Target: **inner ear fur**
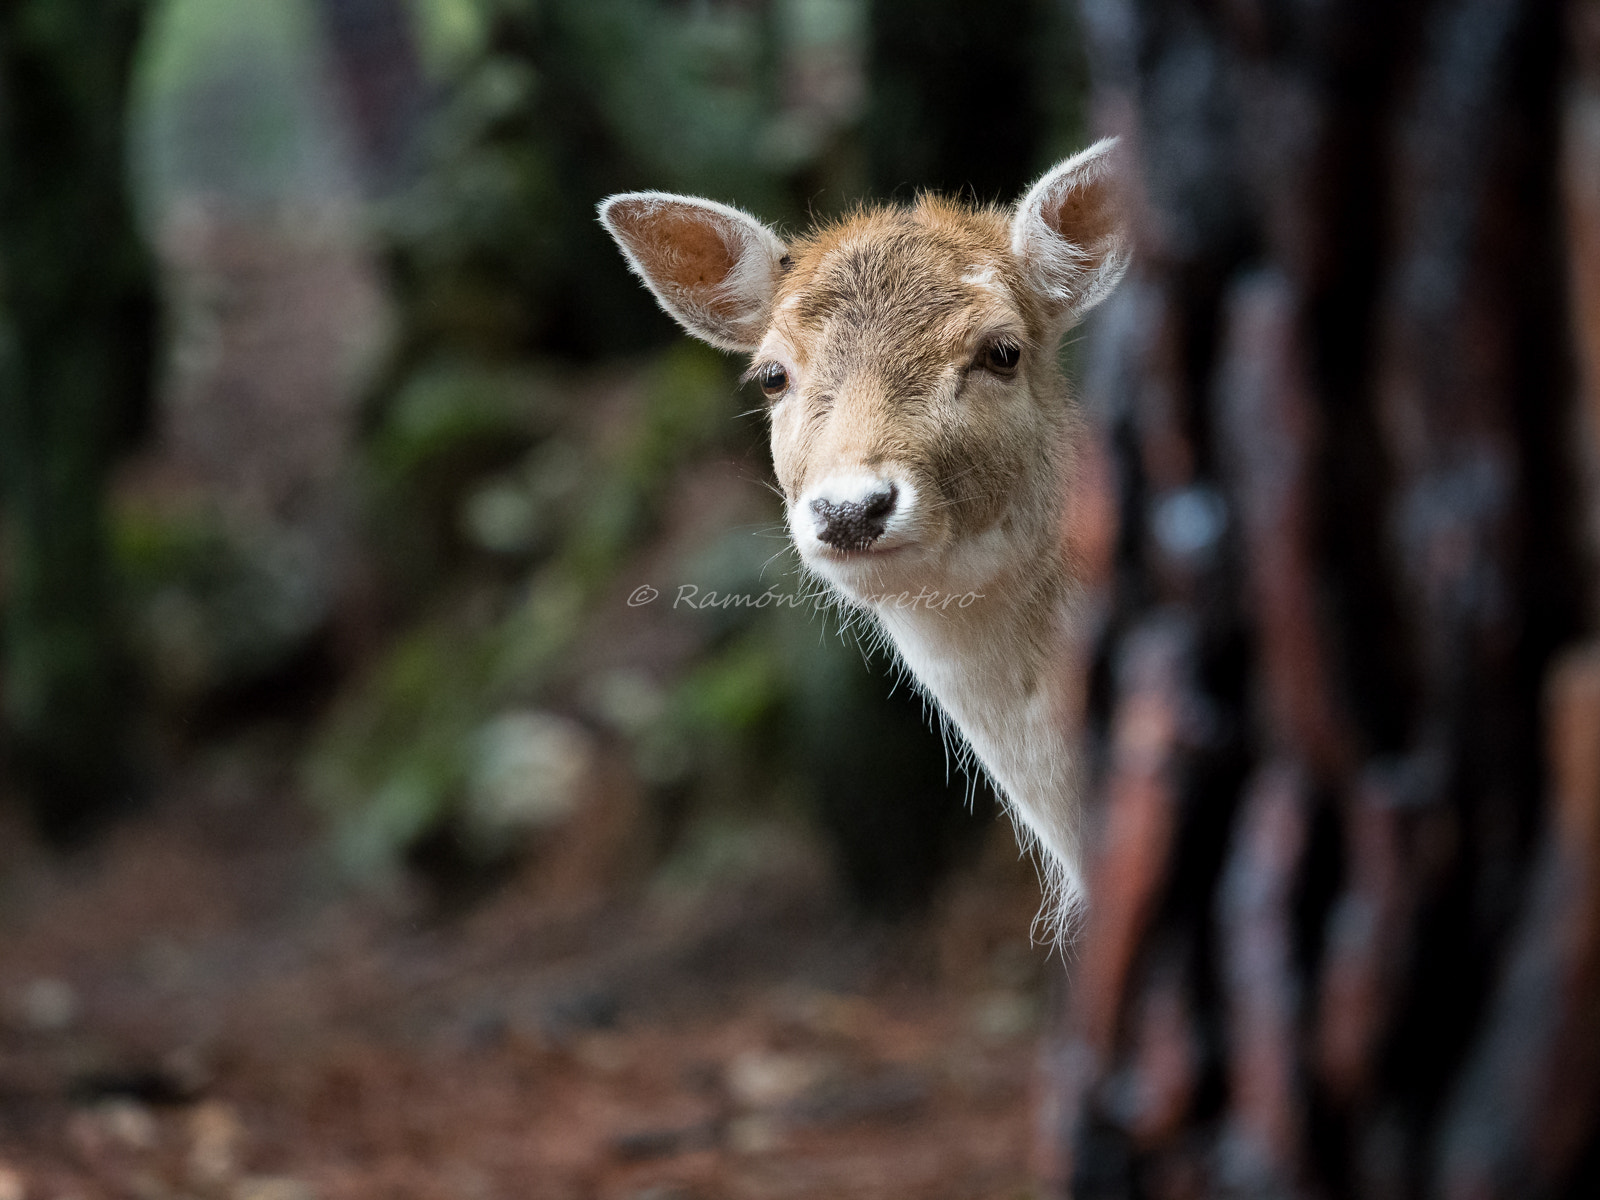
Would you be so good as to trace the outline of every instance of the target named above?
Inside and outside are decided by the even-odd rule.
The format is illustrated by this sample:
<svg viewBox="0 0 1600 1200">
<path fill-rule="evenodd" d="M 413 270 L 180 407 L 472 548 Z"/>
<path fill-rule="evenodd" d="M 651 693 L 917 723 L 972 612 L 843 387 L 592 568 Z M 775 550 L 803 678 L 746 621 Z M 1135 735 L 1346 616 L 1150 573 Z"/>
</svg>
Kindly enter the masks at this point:
<svg viewBox="0 0 1600 1200">
<path fill-rule="evenodd" d="M 1039 180 L 1019 203 L 1012 221 L 1012 249 L 1031 285 L 1057 316 L 1063 328 L 1074 324 L 1112 291 L 1125 272 L 1131 258 L 1131 241 L 1126 228 L 1116 174 L 1115 138 L 1107 138 L 1056 165 Z"/>
<path fill-rule="evenodd" d="M 599 219 L 620 246 L 631 267 L 662 305 L 687 331 L 721 349 L 747 352 L 757 347 L 770 321 L 772 302 L 787 250 L 770 228 L 740 210 L 709 200 L 657 192 L 614 195 L 599 205 Z"/>
</svg>

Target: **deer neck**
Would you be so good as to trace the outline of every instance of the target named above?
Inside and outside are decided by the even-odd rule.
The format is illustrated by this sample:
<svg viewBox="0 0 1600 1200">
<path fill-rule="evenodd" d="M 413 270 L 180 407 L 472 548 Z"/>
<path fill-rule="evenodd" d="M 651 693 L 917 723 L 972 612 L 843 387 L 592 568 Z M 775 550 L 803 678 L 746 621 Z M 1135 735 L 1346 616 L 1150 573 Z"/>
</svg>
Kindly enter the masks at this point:
<svg viewBox="0 0 1600 1200">
<path fill-rule="evenodd" d="M 1058 540 L 1048 528 L 1016 567 L 993 578 L 970 604 L 881 605 L 875 613 L 911 672 L 959 730 L 1018 818 L 1059 860 L 1064 869 L 1053 884 L 1070 898 L 1077 890 L 1079 855 L 1076 830 L 1078 748 L 1074 734 L 1080 720 L 1070 666 L 1075 650 L 1075 590 Z"/>
</svg>

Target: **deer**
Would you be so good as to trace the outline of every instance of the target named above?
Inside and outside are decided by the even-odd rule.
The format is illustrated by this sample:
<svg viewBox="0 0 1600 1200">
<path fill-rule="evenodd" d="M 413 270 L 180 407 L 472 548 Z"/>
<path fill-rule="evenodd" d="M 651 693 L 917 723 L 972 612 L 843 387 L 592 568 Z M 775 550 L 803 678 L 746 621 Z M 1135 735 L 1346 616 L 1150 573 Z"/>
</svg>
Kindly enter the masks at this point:
<svg viewBox="0 0 1600 1200">
<path fill-rule="evenodd" d="M 1023 844 L 1037 847 L 1049 929 L 1060 942 L 1085 899 L 1079 702 L 1065 670 L 1080 634 L 1082 588 L 1061 532 L 1080 421 L 1057 358 L 1062 337 L 1113 290 L 1129 266 L 1131 247 L 1118 192 L 1114 139 L 1105 139 L 1052 166 L 1014 205 L 982 205 L 925 193 L 906 204 L 868 204 L 787 242 L 751 214 L 712 200 L 652 191 L 612 195 L 599 205 L 599 219 L 662 308 L 690 334 L 722 350 L 751 355 L 747 373 L 765 396 L 773 464 L 789 534 L 803 567 L 884 638 L 946 726 L 952 725 L 1010 812 Z"/>
</svg>

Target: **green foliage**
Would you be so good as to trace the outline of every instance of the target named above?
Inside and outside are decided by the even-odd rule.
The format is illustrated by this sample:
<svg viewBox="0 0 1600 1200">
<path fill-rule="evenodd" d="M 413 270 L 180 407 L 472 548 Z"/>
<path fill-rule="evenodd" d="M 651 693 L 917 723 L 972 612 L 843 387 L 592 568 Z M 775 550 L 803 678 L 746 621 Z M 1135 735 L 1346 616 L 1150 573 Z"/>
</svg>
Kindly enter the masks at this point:
<svg viewBox="0 0 1600 1200">
<path fill-rule="evenodd" d="M 486 28 L 486 6 L 479 0 L 408 0 L 425 65 L 434 77 L 449 77 L 481 50 Z"/>
<path fill-rule="evenodd" d="M 482 685 L 491 668 L 494 640 L 481 629 L 441 622 L 416 628 L 394 644 L 356 690 L 339 705 L 323 729 L 307 761 L 307 784 L 313 799 L 333 822 L 336 851 L 343 866 L 357 876 L 370 877 L 393 869 L 397 856 L 443 822 L 459 799 L 470 767 L 468 752 L 473 732 L 488 710 Z"/>
<path fill-rule="evenodd" d="M 730 738 L 753 731 L 775 712 L 785 693 L 785 682 L 776 650 L 765 637 L 746 637 L 699 665 L 684 678 L 675 691 L 672 708 L 682 732 Z"/>
<path fill-rule="evenodd" d="M 595 63 L 601 73 L 595 81 L 599 109 L 627 156 L 668 187 L 698 187 L 720 194 L 739 194 L 750 204 L 775 203 L 772 173 L 757 151 L 763 133 L 777 108 L 775 32 L 762 8 L 728 5 L 689 5 L 681 9 L 640 0 L 605 0 L 595 3 L 568 0 L 551 5 L 553 20 L 580 60 Z"/>
<path fill-rule="evenodd" d="M 395 578 L 404 583 L 407 596 L 423 596 L 440 584 L 463 558 L 462 508 L 485 479 L 517 462 L 560 422 L 564 403 L 556 386 L 539 373 L 522 366 L 492 365 L 461 357 L 435 361 L 405 378 L 367 442 L 365 463 L 370 529 Z"/>
<path fill-rule="evenodd" d="M 652 515 L 662 503 L 662 492 L 684 465 L 729 438 L 729 410 L 733 384 L 724 358 L 701 344 L 683 341 L 666 350 L 646 376 L 636 418 L 616 449 L 595 463 L 591 483 L 576 508 L 565 557 L 574 574 L 593 585 L 605 583 L 627 553 L 651 528 Z"/>
<path fill-rule="evenodd" d="M 397 272 L 405 290 L 404 364 L 424 362 L 442 348 L 504 358 L 548 349 L 585 358 L 613 354 L 664 340 L 669 327 L 616 264 L 614 250 L 594 220 L 594 203 L 609 191 L 656 186 L 727 197 L 776 219 L 797 219 L 815 191 L 810 173 L 842 144 L 858 108 L 859 77 L 852 54 L 859 38 L 861 0 L 788 0 L 772 5 L 666 4 L 653 0 L 416 0 L 426 55 L 447 83 L 429 135 L 428 167 L 416 185 L 395 199 L 386 218 Z M 817 73 L 794 58 L 803 51 L 833 67 Z"/>
<path fill-rule="evenodd" d="M 523 369 L 440 362 L 413 374 L 395 397 L 387 417 L 370 442 L 369 457 L 377 486 L 386 491 L 411 490 L 427 476 L 459 474 L 477 456 L 508 444 L 526 443 L 550 427 L 550 389 L 538 375 Z"/>
<path fill-rule="evenodd" d="M 138 651 L 146 673 L 168 701 L 191 705 L 221 690 L 246 686 L 284 668 L 326 624 L 332 609 L 323 569 L 304 540 L 277 529 L 230 522 L 212 507 L 195 506 L 169 511 L 150 505 L 122 505 L 112 514 L 112 550 Z"/>
<path fill-rule="evenodd" d="M 688 466 L 738 443 L 731 363 L 706 347 L 676 336 L 625 386 L 630 398 L 599 427 L 554 378 L 536 403 L 525 365 L 540 349 L 615 354 L 667 336 L 671 328 L 624 270 L 594 218 L 594 202 L 611 190 L 656 186 L 723 196 L 774 217 L 799 216 L 807 172 L 836 146 L 859 109 L 860 0 L 789 0 L 769 6 L 661 4 L 647 0 L 416 0 L 427 59 L 448 85 L 430 133 L 429 169 L 384 218 L 402 296 L 401 349 L 376 401 L 368 461 L 382 543 L 402 549 L 396 570 L 416 588 L 423 629 L 438 631 L 462 564 L 486 557 L 512 569 L 489 584 L 498 614 L 474 635 L 473 648 L 416 659 L 441 674 L 439 695 L 463 697 L 448 715 L 414 707 L 390 681 L 399 667 L 380 667 L 346 699 L 348 713 L 320 743 L 318 776 L 364 847 L 383 830 L 398 838 L 388 856 L 460 814 L 464 774 L 460 754 L 422 735 L 420 724 L 438 718 L 460 734 L 510 702 L 545 702 L 625 566 L 653 536 L 672 487 Z M 649 705 L 652 715 L 621 728 L 642 778 L 703 797 L 746 795 L 786 775 L 779 731 L 796 688 L 774 627 L 797 622 L 815 631 L 813 613 L 702 613 L 703 652 Z M 774 547 L 740 529 L 681 570 L 707 587 L 762 592 L 761 564 Z M 401 809 L 392 821 L 370 811 L 391 802 Z M 408 634 L 393 653 L 417 654 Z"/>
<path fill-rule="evenodd" d="M 645 398 L 638 425 L 616 464 L 620 474 L 641 491 L 656 492 L 667 483 L 688 459 L 727 436 L 733 390 L 727 357 L 698 342 L 685 339 L 675 343 L 660 356 L 647 381 Z"/>
<path fill-rule="evenodd" d="M 316 740 L 307 768 L 311 791 L 334 822 L 342 862 L 361 875 L 389 870 L 411 844 L 462 818 L 475 734 L 509 704 L 541 701 L 619 569 L 650 535 L 663 491 L 688 463 L 725 444 L 729 431 L 730 372 L 720 358 L 704 348 L 680 346 L 665 353 L 635 377 L 629 421 L 603 438 L 562 412 L 560 385 L 528 372 L 437 367 L 410 380 L 370 442 L 369 462 L 380 502 L 373 507 L 383 544 L 417 546 L 416 529 L 430 523 L 459 544 L 487 494 L 526 519 L 525 535 L 497 548 L 479 536 L 477 549 L 532 565 L 500 582 L 487 581 L 465 602 L 457 573 L 436 560 L 431 582 L 438 594 L 419 601 L 424 616 L 349 688 Z M 673 709 L 692 716 L 689 726 L 674 726 L 670 736 L 726 733 L 728 720 L 746 725 L 761 701 L 759 672 L 731 661 L 710 663 Z M 426 597 L 429 578 L 416 583 Z"/>
</svg>

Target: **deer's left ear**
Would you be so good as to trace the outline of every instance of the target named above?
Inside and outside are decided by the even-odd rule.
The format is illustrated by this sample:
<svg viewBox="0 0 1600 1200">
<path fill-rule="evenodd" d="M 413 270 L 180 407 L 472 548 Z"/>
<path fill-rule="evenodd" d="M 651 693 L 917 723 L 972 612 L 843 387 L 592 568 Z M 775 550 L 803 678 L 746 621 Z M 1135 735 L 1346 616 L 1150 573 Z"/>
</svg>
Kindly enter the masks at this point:
<svg viewBox="0 0 1600 1200">
<path fill-rule="evenodd" d="M 1132 245 L 1123 220 L 1115 175 L 1115 139 L 1109 137 L 1056 165 L 1038 181 L 1018 204 L 1011 226 L 1012 252 L 1022 265 L 1026 279 L 1064 328 L 1072 326 L 1112 291 L 1130 263 Z"/>
</svg>

